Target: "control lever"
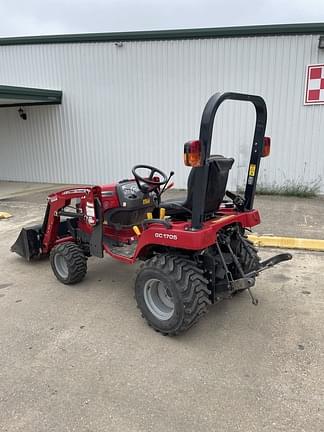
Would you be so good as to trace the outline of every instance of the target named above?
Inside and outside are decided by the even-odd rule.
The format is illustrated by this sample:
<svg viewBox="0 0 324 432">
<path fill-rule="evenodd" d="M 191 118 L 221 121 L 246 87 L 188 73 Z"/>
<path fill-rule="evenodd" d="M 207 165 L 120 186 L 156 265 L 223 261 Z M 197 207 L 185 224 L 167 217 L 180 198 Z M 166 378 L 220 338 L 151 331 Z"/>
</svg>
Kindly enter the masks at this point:
<svg viewBox="0 0 324 432">
<path fill-rule="evenodd" d="M 245 199 L 239 195 L 233 193 L 229 191 L 226 191 L 226 195 L 231 199 L 236 207 L 239 211 L 244 211 L 245 209 Z"/>
<path fill-rule="evenodd" d="M 166 183 L 164 185 L 161 191 L 159 192 L 158 197 L 158 201 L 160 204 L 160 198 L 163 193 L 167 190 L 171 188 L 174 184 L 175 183 L 171 183 L 169 186 L 168 183 L 173 175 L 174 175 L 174 171 L 170 171 L 170 173 Z"/>
<path fill-rule="evenodd" d="M 168 190 L 174 186 L 174 182 L 171 182 L 168 186 L 164 188 L 163 192 L 167 191 Z"/>
</svg>

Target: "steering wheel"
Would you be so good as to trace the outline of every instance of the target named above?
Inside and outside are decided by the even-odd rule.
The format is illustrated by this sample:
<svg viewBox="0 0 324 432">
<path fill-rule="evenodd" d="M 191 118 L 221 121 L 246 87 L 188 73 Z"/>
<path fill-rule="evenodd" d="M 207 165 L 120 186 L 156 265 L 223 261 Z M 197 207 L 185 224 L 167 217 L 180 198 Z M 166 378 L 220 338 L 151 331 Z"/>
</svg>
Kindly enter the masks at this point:
<svg viewBox="0 0 324 432">
<path fill-rule="evenodd" d="M 151 191 L 157 187 L 161 186 L 166 184 L 168 180 L 168 176 L 163 172 L 159 169 L 149 165 L 137 165 L 132 168 L 132 173 L 134 176 L 138 186 L 142 192 L 146 193 L 149 191 Z M 145 178 L 138 174 L 138 169 L 145 169 L 150 170 L 149 176 Z M 163 178 L 159 180 L 154 179 L 154 175 L 155 173 L 160 175 Z M 143 186 L 141 182 L 149 186 L 149 188 L 143 188 Z"/>
</svg>

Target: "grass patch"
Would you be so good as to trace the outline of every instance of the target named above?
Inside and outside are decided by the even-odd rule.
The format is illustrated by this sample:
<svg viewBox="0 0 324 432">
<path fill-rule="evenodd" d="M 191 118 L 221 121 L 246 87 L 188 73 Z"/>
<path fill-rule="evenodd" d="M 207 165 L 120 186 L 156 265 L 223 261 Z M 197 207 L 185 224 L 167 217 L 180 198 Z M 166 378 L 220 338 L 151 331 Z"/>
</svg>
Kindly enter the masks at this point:
<svg viewBox="0 0 324 432">
<path fill-rule="evenodd" d="M 271 185 L 260 184 L 257 186 L 256 193 L 260 195 L 273 195 L 288 196 L 306 198 L 310 198 L 314 197 L 318 195 L 320 191 L 320 187 L 321 183 L 320 179 L 318 179 L 306 184 L 300 181 L 296 181 L 290 180 L 281 185 L 275 183 Z"/>
</svg>

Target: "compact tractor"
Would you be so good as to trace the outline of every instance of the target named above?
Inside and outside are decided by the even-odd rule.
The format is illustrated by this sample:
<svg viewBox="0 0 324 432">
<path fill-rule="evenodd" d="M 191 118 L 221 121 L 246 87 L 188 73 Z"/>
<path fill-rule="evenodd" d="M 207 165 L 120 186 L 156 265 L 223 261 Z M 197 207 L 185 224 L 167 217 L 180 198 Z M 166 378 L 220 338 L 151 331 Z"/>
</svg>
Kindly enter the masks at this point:
<svg viewBox="0 0 324 432">
<path fill-rule="evenodd" d="M 165 335 L 176 335 L 188 329 L 206 313 L 209 305 L 245 290 L 249 291 L 253 304 L 257 303 L 251 292 L 256 277 L 263 271 L 281 262 L 292 259 L 291 254 L 283 253 L 262 261 L 253 245 L 246 236 L 246 232 L 260 223 L 260 215 L 253 205 L 261 157 L 269 156 L 270 140 L 265 134 L 267 115 L 266 104 L 260 96 L 227 92 L 214 94 L 207 102 L 202 115 L 199 140 L 191 141 L 184 145 L 184 164 L 192 167 L 188 179 L 186 196 L 182 199 L 162 200 L 163 193 L 172 186 L 170 182 L 173 172 L 168 175 L 157 168 L 147 165 L 137 165 L 131 170 L 134 178 L 122 180 L 115 184 L 99 186 L 84 186 L 67 189 L 49 195 L 43 224 L 23 229 L 11 250 L 28 259 L 49 255 L 52 268 L 57 279 L 64 284 L 76 284 L 85 277 L 87 270 L 87 257 L 94 256 L 102 258 L 105 253 L 123 263 L 132 264 L 139 260 L 145 262 L 137 276 L 135 284 L 135 297 L 141 313 L 151 327 Z M 244 197 L 226 190 L 227 181 L 234 159 L 210 154 L 214 119 L 218 109 L 225 100 L 247 101 L 254 105 L 256 112 L 256 122 Z"/>
</svg>

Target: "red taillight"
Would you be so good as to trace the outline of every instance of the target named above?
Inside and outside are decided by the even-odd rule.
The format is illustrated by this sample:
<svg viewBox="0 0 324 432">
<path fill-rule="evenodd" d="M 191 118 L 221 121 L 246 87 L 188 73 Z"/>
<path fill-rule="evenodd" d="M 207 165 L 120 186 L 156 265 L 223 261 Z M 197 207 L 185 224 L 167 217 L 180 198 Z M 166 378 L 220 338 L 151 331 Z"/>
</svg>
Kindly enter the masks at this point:
<svg viewBox="0 0 324 432">
<path fill-rule="evenodd" d="M 264 137 L 263 143 L 262 156 L 262 157 L 266 157 L 269 156 L 270 152 L 271 144 L 271 138 L 269 137 Z"/>
<path fill-rule="evenodd" d="M 201 143 L 199 140 L 191 141 L 190 141 L 184 144 L 184 162 L 186 166 L 198 167 L 202 165 L 201 156 Z"/>
</svg>

